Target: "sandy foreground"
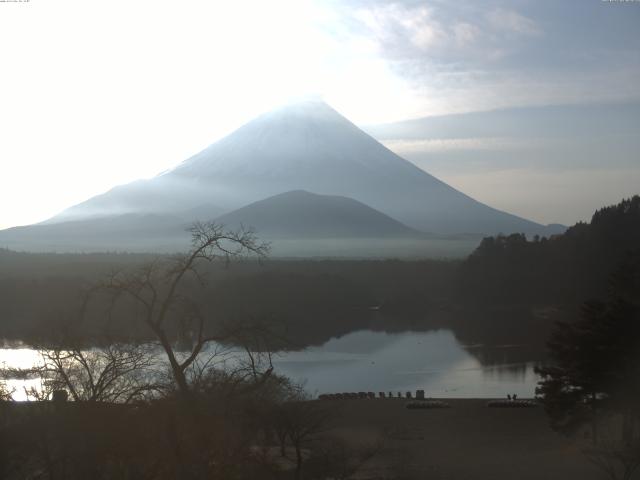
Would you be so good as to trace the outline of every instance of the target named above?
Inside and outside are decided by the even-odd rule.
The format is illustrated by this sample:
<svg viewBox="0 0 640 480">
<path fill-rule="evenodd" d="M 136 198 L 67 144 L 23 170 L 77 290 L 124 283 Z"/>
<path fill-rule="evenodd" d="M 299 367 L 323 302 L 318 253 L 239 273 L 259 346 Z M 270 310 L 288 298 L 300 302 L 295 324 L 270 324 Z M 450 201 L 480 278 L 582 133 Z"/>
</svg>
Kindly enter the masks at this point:
<svg viewBox="0 0 640 480">
<path fill-rule="evenodd" d="M 604 479 L 608 477 L 591 464 L 569 440 L 550 429 L 543 408 L 488 408 L 486 399 L 458 399 L 446 400 L 452 408 L 440 409 L 408 410 L 403 399 L 378 399 L 374 400 L 340 400 L 340 414 L 336 419 L 331 433 L 340 436 L 347 444 L 354 445 L 381 442 L 378 453 L 363 465 L 357 476 L 361 478 L 384 478 L 397 477 L 428 479 L 533 479 Z M 324 402 L 339 403 L 332 399 Z"/>
</svg>

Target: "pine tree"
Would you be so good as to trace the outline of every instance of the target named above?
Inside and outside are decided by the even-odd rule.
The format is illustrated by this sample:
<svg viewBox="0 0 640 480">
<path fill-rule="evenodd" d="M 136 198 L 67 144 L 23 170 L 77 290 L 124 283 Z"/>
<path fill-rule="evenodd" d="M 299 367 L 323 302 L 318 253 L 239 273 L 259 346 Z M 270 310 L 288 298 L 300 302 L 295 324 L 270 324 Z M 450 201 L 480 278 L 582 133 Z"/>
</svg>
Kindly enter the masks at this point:
<svg viewBox="0 0 640 480">
<path fill-rule="evenodd" d="M 537 392 L 544 405 L 554 429 L 570 435 L 588 434 L 589 443 L 583 450 L 589 459 L 608 473 L 613 478 L 628 479 L 640 463 L 640 257 L 637 253 L 628 257 L 612 277 L 610 293 L 606 301 L 591 301 L 584 304 L 581 317 L 577 322 L 559 322 L 548 344 L 551 364 L 536 369 L 541 378 Z"/>
</svg>

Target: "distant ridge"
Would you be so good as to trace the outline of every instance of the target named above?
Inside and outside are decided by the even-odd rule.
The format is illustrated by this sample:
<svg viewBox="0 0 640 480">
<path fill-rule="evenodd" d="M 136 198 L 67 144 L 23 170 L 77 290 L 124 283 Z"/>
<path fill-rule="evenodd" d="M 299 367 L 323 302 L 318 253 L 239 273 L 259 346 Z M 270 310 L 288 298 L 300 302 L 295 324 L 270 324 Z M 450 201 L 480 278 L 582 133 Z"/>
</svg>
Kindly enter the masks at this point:
<svg viewBox="0 0 640 480">
<path fill-rule="evenodd" d="M 302 238 L 312 237 L 316 238 L 365 237 L 376 238 L 417 236 L 419 233 L 388 216 L 369 207 L 362 203 L 347 197 L 316 194 L 301 190 L 297 190 L 279 194 L 251 204 L 219 217 L 217 221 L 233 228 L 242 224 L 254 227 L 259 235 L 265 235 L 271 237 Z"/>
</svg>

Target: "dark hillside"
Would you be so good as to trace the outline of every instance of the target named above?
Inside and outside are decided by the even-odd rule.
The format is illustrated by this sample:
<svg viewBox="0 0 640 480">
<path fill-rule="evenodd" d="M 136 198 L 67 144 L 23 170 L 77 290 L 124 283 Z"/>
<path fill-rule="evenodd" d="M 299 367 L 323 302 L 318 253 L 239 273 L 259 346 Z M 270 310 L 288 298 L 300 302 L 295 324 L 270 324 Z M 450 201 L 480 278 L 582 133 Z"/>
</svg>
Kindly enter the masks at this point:
<svg viewBox="0 0 640 480">
<path fill-rule="evenodd" d="M 563 234 L 545 238 L 535 237 L 531 240 L 520 234 L 506 236 L 486 237 L 461 267 L 458 278 L 459 292 L 464 299 L 479 303 L 499 303 L 503 304 L 524 303 L 532 304 L 565 303 L 579 304 L 587 298 L 602 297 L 606 292 L 609 276 L 624 259 L 640 249 L 640 196 L 636 195 L 617 204 L 603 208 L 595 212 L 590 223 L 579 223 L 570 228 Z"/>
</svg>

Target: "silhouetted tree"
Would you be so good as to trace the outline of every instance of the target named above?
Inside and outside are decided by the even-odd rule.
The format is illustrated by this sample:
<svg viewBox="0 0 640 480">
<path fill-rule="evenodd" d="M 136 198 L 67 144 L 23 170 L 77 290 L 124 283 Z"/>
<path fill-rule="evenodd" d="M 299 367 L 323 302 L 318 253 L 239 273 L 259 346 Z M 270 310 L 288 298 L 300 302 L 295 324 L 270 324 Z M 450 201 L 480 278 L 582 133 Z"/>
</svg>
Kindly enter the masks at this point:
<svg viewBox="0 0 640 480">
<path fill-rule="evenodd" d="M 330 406 L 318 401 L 312 401 L 301 393 L 297 397 L 278 405 L 273 414 L 279 439 L 281 443 L 281 453 L 284 453 L 284 438 L 289 440 L 295 451 L 295 478 L 300 479 L 304 460 L 303 450 L 314 437 L 329 428 L 330 422 L 336 415 L 335 406 Z"/>
<path fill-rule="evenodd" d="M 0 402 L 9 401 L 13 398 L 12 397 L 13 390 L 8 387 L 3 379 L 0 379 Z"/>
<path fill-rule="evenodd" d="M 137 271 L 115 273 L 99 287 L 112 294 L 112 306 L 125 297 L 132 301 L 140 310 L 138 318 L 155 336 L 167 357 L 172 375 L 179 392 L 184 395 L 190 392 L 189 370 L 196 362 L 207 345 L 212 342 L 225 342 L 239 335 L 241 327 L 224 332 L 208 332 L 205 316 L 193 290 L 198 287 L 202 288 L 206 284 L 200 268 L 200 262 L 211 262 L 220 259 L 227 262 L 248 254 L 254 254 L 260 259 L 267 254 L 269 246 L 258 241 L 252 230 L 242 228 L 236 231 L 227 230 L 220 224 L 197 222 L 191 228 L 192 241 L 190 251 L 184 255 L 176 256 L 170 261 L 157 260 L 140 267 Z M 182 346 L 188 351 L 179 353 L 173 342 L 175 337 L 182 339 Z M 184 288 L 189 276 L 196 280 L 190 289 Z"/>
<path fill-rule="evenodd" d="M 550 417 L 553 428 L 572 435 L 586 426 L 589 430 L 590 445 L 583 449 L 588 458 L 615 479 L 620 469 L 621 478 L 628 479 L 640 464 L 640 254 L 631 255 L 612 277 L 610 295 L 606 302 L 592 301 L 584 304 L 580 320 L 572 323 L 560 322 L 549 343 L 549 348 L 552 364 L 536 369 L 541 378 L 537 392 L 541 398 Z"/>
<path fill-rule="evenodd" d="M 149 395 L 162 389 L 162 385 L 154 380 L 157 370 L 152 349 L 147 345 L 116 343 L 109 343 L 98 347 L 84 348 L 80 346 L 72 347 L 68 345 L 60 348 L 43 348 L 39 350 L 41 363 L 34 371 L 43 378 L 44 392 L 39 392 L 39 397 L 44 393 L 44 398 L 49 398 L 51 393 L 57 390 L 65 390 L 74 401 L 126 403 L 145 398 Z"/>
</svg>

